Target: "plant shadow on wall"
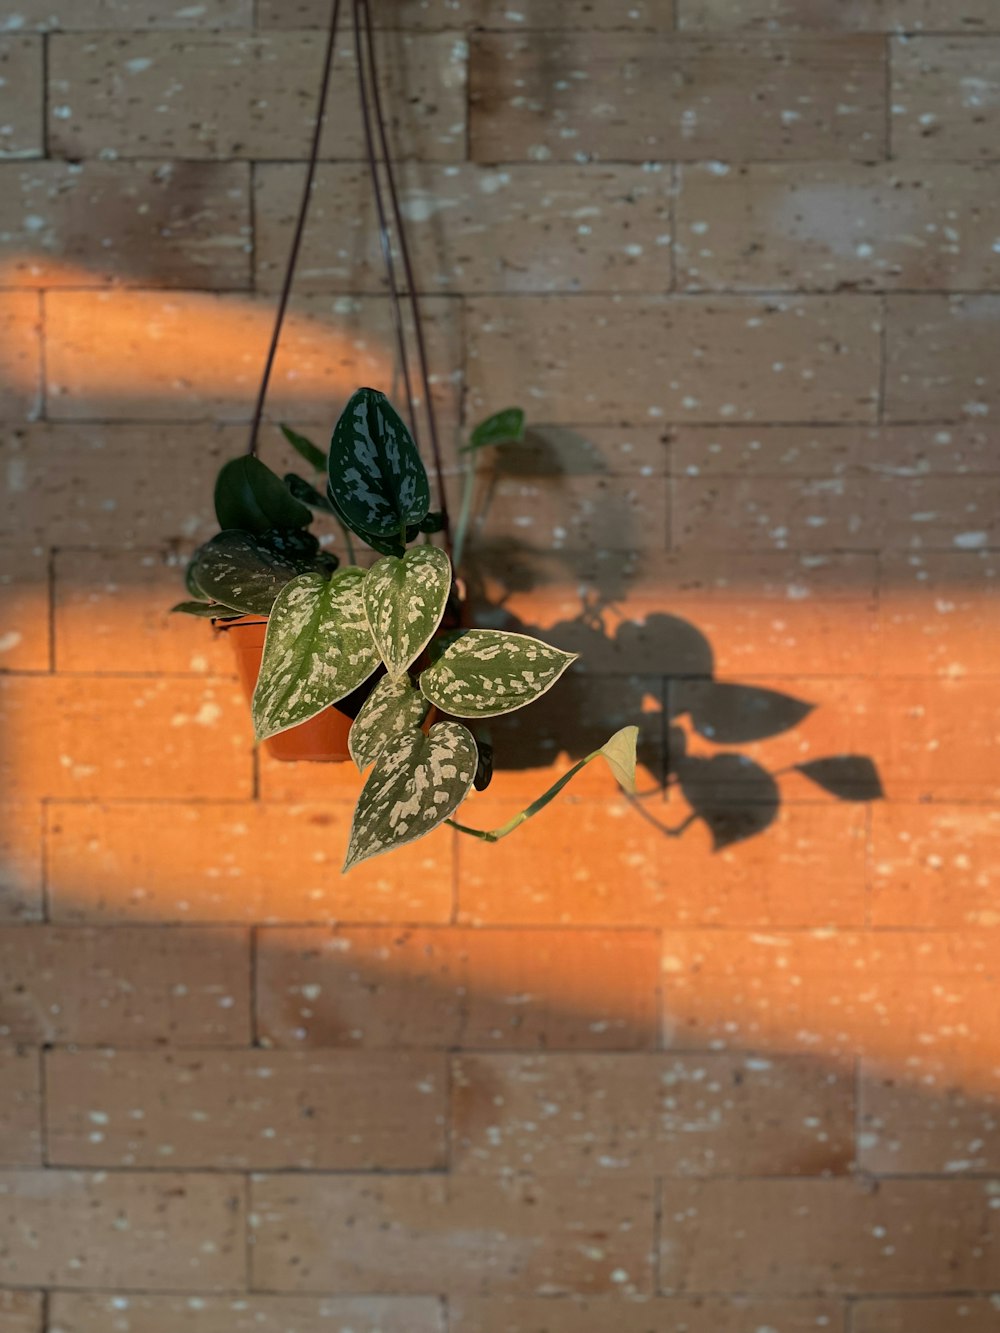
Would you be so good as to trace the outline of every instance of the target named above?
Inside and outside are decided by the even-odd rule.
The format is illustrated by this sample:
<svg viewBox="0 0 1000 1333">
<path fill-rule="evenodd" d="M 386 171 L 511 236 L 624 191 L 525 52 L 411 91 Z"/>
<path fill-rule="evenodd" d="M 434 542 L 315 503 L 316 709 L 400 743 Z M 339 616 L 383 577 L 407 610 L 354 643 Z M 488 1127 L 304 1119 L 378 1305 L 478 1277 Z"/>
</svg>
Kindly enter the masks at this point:
<svg viewBox="0 0 1000 1333">
<path fill-rule="evenodd" d="M 839 753 L 772 770 L 740 750 L 793 730 L 814 710 L 812 702 L 777 690 L 716 677 L 712 643 L 696 624 L 664 610 L 631 615 L 629 593 L 633 560 L 592 558 L 580 549 L 541 548 L 505 535 L 502 540 L 489 538 L 491 499 L 503 482 L 558 481 L 574 468 L 573 455 L 590 474 L 602 467 L 593 445 L 580 434 L 543 428 L 528 429 L 522 442 L 494 451 L 494 467 L 478 491 L 475 529 L 485 535 L 473 545 L 470 566 L 478 621 L 515 632 L 541 635 L 556 648 L 578 655 L 586 670 L 568 672 L 559 686 L 560 718 L 569 730 L 555 737 L 518 716 L 495 719 L 492 738 L 499 768 L 542 768 L 551 764 L 554 750 L 564 749 L 574 761 L 602 743 L 602 727 L 639 724 L 639 756 L 648 772 L 656 773 L 663 753 L 662 783 L 630 797 L 639 814 L 669 837 L 680 837 L 697 822 L 705 824 L 716 852 L 763 832 L 775 821 L 781 805 L 781 778 L 797 773 L 840 802 L 871 802 L 884 796 L 877 766 L 868 754 Z M 580 603 L 577 613 L 538 626 L 507 606 L 508 601 L 537 587 L 539 566 L 558 566 L 554 579 Z M 602 530 L 627 534 L 631 525 L 621 477 L 609 476 L 600 498 Z M 673 824 L 662 817 L 659 796 L 677 790 L 690 810 Z M 665 682 L 663 714 L 654 716 L 645 710 L 651 674 Z M 595 714 L 592 685 L 597 675 L 608 688 L 609 707 Z M 642 674 L 624 674 L 637 659 L 643 663 Z"/>
</svg>

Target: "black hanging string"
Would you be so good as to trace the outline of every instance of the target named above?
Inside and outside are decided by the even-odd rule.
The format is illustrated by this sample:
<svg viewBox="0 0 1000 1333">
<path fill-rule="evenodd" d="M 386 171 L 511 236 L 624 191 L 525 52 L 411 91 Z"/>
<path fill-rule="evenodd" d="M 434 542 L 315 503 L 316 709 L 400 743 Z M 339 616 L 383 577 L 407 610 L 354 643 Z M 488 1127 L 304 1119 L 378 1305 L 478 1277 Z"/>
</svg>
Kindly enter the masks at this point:
<svg viewBox="0 0 1000 1333">
<path fill-rule="evenodd" d="M 271 339 L 259 388 L 250 430 L 247 453 L 253 456 L 256 452 L 257 442 L 264 406 L 292 286 L 305 226 L 317 163 L 336 46 L 341 0 L 332 0 L 330 22 L 315 122 L 302 198 L 278 304 Z"/>
<path fill-rule="evenodd" d="M 406 397 L 410 428 L 419 446 L 419 440 L 415 404 L 410 374 L 402 307 L 396 279 L 391 237 L 382 192 L 378 168 L 377 152 L 372 125 L 367 84 L 368 76 L 363 49 L 362 20 L 359 11 L 359 5 L 354 3 L 353 16 L 361 116 L 368 164 L 376 210 L 380 244 L 387 277 L 393 325 Z"/>
<path fill-rule="evenodd" d="M 451 535 L 445 492 L 441 448 L 431 384 L 428 358 L 416 282 L 395 178 L 382 103 L 376 60 L 371 10 L 368 0 L 355 0 L 355 23 L 359 13 L 363 16 L 367 50 L 369 78 L 381 149 L 411 310 L 431 446 L 444 525 L 443 530 L 447 546 L 451 549 Z"/>
<path fill-rule="evenodd" d="M 378 167 L 378 151 L 380 146 L 410 306 L 446 542 L 451 547 L 450 526 L 444 484 L 440 439 L 430 381 L 429 365 L 415 278 L 392 163 L 380 88 L 369 0 L 354 0 L 354 25 L 362 123 L 379 228 L 380 244 L 386 271 L 394 330 L 411 426 L 415 440 L 419 439 L 400 294 L 397 285 L 390 232 Z M 335 55 L 341 0 L 332 0 L 331 13 L 315 122 L 302 197 L 250 429 L 247 453 L 255 455 L 264 406 L 290 297 L 312 193 Z"/>
</svg>

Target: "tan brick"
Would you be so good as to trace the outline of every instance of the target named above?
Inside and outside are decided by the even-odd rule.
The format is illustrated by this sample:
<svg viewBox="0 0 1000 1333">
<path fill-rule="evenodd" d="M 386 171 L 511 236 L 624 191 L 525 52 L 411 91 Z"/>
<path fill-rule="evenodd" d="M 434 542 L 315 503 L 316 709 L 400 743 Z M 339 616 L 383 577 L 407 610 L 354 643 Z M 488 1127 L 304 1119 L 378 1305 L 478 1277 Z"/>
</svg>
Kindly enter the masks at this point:
<svg viewBox="0 0 1000 1333">
<path fill-rule="evenodd" d="M 5 1333 L 43 1333 L 43 1298 L 41 1293 L 8 1290 L 0 1292 L 0 1313 L 3 1317 Z"/>
<path fill-rule="evenodd" d="M 664 975 L 665 1037 L 668 1045 L 680 1047 L 804 1051 L 830 1058 L 862 1054 L 915 1076 L 945 1074 L 951 1079 L 966 1079 L 969 1090 L 992 1085 L 990 1070 L 996 1065 L 1000 1028 L 991 994 L 995 984 L 995 950 L 989 936 L 964 934 L 822 932 L 762 935 L 731 931 L 671 934 L 665 942 Z"/>
<path fill-rule="evenodd" d="M 875 163 L 845 164 L 756 163 L 733 167 L 721 163 L 683 167 L 677 203 L 677 255 L 679 283 L 686 290 L 877 290 L 890 289 L 971 290 L 1000 286 L 1000 256 L 994 247 L 1000 227 L 995 165 Z"/>
<path fill-rule="evenodd" d="M 39 415 L 42 395 L 41 328 L 40 298 L 34 292 L 0 291 L 0 418 L 17 421 Z"/>
<path fill-rule="evenodd" d="M 878 311 L 873 298 L 787 297 L 570 297 L 477 299 L 469 302 L 469 383 L 472 407 L 478 413 L 518 392 L 541 418 L 554 421 L 607 423 L 665 418 L 687 421 L 799 421 L 817 417 L 830 421 L 871 421 L 874 412 L 878 357 Z"/>
<path fill-rule="evenodd" d="M 54 35 L 50 41 L 50 99 L 49 144 L 53 155 L 77 158 L 113 152 L 120 158 L 169 157 L 192 159 L 305 159 L 309 153 L 324 46 L 310 33 L 278 32 L 263 36 L 220 33 L 80 35 Z M 382 60 L 384 99 L 390 108 L 390 142 L 398 155 L 438 161 L 461 160 L 465 145 L 465 48 L 451 33 L 405 35 L 388 45 Z M 346 35 L 339 41 L 337 68 L 328 104 L 324 156 L 361 159 L 364 155 L 352 39 Z"/>
<path fill-rule="evenodd" d="M 775 1333 L 815 1333 L 816 1328 L 840 1329 L 841 1313 L 832 1301 L 700 1297 L 692 1300 L 656 1298 L 633 1298 L 626 1302 L 612 1298 L 581 1299 L 575 1298 L 558 1299 L 451 1298 L 448 1303 L 450 1333 L 606 1333 L 613 1328 L 618 1333 L 652 1333 L 653 1328 L 673 1333 L 755 1333 L 764 1326 Z"/>
<path fill-rule="evenodd" d="M 154 932 L 138 928 L 117 930 L 29 926 L 0 929 L 0 950 L 6 982 L 0 1036 L 14 1041 L 207 1046 L 247 1044 L 249 1036 L 249 941 L 243 932 L 161 928 Z"/>
<path fill-rule="evenodd" d="M 0 710 L 6 742 L 0 757 L 0 793 L 5 801 L 37 797 L 62 799 L 127 798 L 139 792 L 148 798 L 248 798 L 252 790 L 252 732 L 246 700 L 229 680 L 186 680 L 182 678 L 12 676 L 0 678 Z"/>
<path fill-rule="evenodd" d="M 55 558 L 54 639 L 56 671 L 67 673 L 117 673 L 232 675 L 235 663 L 227 645 L 204 620 L 169 612 L 172 605 L 187 597 L 178 560 L 161 552 L 108 550 L 92 551 L 59 551 Z"/>
<path fill-rule="evenodd" d="M 526 403 L 527 417 L 524 440 L 519 444 L 510 443 L 494 453 L 488 464 L 485 457 L 480 458 L 479 475 L 491 478 L 559 478 L 565 481 L 579 476 L 654 477 L 666 475 L 669 471 L 672 430 L 663 426 L 641 424 L 633 427 L 590 425 L 576 427 L 535 421 L 531 403 Z M 473 428 L 478 420 L 470 418 L 465 429 Z M 538 556 L 544 561 L 544 552 Z"/>
<path fill-rule="evenodd" d="M 164 546 L 191 548 L 217 530 L 212 498 L 215 477 L 222 463 L 246 450 L 246 426 L 113 424 L 87 423 L 0 427 L 0 455 L 8 484 L 0 494 L 0 525 L 26 542 L 50 543 L 55 532 L 62 547 L 101 546 L 122 548 Z M 262 454 L 266 462 L 275 465 L 274 428 L 262 431 Z M 182 590 L 181 569 L 176 569 L 176 588 Z"/>
<path fill-rule="evenodd" d="M 667 290 L 670 285 L 670 228 L 669 172 L 632 165 L 518 164 L 499 171 L 472 164 L 440 167 L 404 163 L 400 170 L 401 199 L 418 285 L 428 292 L 524 292 L 598 290 L 636 291 Z M 362 164 L 325 164 L 318 173 L 298 274 L 303 288 L 310 291 L 384 291 L 386 283 L 368 171 Z M 256 171 L 257 278 L 260 291 L 280 288 L 293 231 L 301 182 L 301 166 L 265 163 Z"/>
<path fill-rule="evenodd" d="M 958 1333 L 994 1333 L 997 1323 L 997 1305 L 994 1297 L 924 1297 L 918 1301 L 902 1299 L 862 1300 L 852 1307 L 853 1333 L 936 1333 L 945 1328 Z"/>
<path fill-rule="evenodd" d="M 745 1292 L 797 1293 L 932 1293 L 944 1287 L 979 1288 L 990 1282 L 1000 1246 L 1000 1214 L 991 1207 L 991 1182 L 891 1180 L 876 1185 L 846 1180 L 816 1181 L 732 1180 L 665 1184 L 661 1237 L 662 1282 L 668 1291 L 709 1291 L 727 1285 Z"/>
<path fill-rule="evenodd" d="M 491 621 L 514 630 L 522 626 L 550 641 L 559 638 L 581 653 L 585 669 L 603 675 L 637 671 L 648 675 L 737 677 L 780 667 L 791 675 L 855 674 L 859 653 L 876 653 L 875 593 L 877 564 L 875 555 L 741 553 L 737 562 L 730 553 L 699 545 L 695 535 L 683 550 L 668 554 L 601 551 L 552 555 L 532 553 L 529 571 L 523 556 L 490 551 L 482 591 Z"/>
<path fill-rule="evenodd" d="M 51 1164 L 84 1167 L 150 1167 L 232 1169 L 431 1169 L 443 1166 L 445 1149 L 446 1069 L 442 1055 L 396 1052 L 225 1052 L 174 1053 L 124 1050 L 103 1052 L 50 1051 L 46 1065 L 47 1144 Z M 131 1113 L 136 1107 L 144 1112 L 140 1120 Z"/>
<path fill-rule="evenodd" d="M 890 419 L 920 421 L 986 417 L 1000 406 L 989 350 L 1000 324 L 1000 295 L 953 296 L 935 295 L 896 295 L 888 297 L 886 413 Z"/>
<path fill-rule="evenodd" d="M 48 671 L 50 666 L 49 552 L 42 547 L 26 546 L 20 542 L 0 541 L 0 668 L 10 671 Z"/>
<path fill-rule="evenodd" d="M 962 0 L 958 6 L 953 0 L 790 0 L 679 0 L 679 27 L 693 32 L 744 29 L 772 31 L 779 29 L 881 31 L 934 29 L 979 31 L 997 26 L 997 12 L 991 0 Z"/>
<path fill-rule="evenodd" d="M 920 425 L 891 425 L 883 427 L 770 425 L 766 428 L 741 426 L 683 427 L 670 431 L 672 470 L 676 476 L 725 476 L 821 479 L 889 475 L 898 487 L 900 478 L 995 473 L 997 469 L 996 453 L 990 430 L 968 423 L 943 427 Z"/>
<path fill-rule="evenodd" d="M 277 1176 L 254 1177 L 251 1192 L 254 1219 L 253 1284 L 269 1290 L 485 1294 L 544 1294 L 649 1291 L 653 1202 L 647 1182 L 562 1180 L 535 1182 L 425 1176 Z"/>
<path fill-rule="evenodd" d="M 473 522 L 488 543 L 525 542 L 541 550 L 640 549 L 664 550 L 667 544 L 668 487 L 664 478 L 603 476 L 517 477 L 500 475 L 473 511 Z"/>
<path fill-rule="evenodd" d="M 842 37 L 699 41 L 667 35 L 607 35 L 597 44 L 587 32 L 542 35 L 490 34 L 472 38 L 470 60 L 470 143 L 472 160 L 489 163 L 535 159 L 574 160 L 578 154 L 617 161 L 777 158 L 881 157 L 884 145 L 884 45 L 878 37 Z"/>
<path fill-rule="evenodd" d="M 677 547 L 697 545 L 708 549 L 826 551 L 859 549 L 895 551 L 944 549 L 971 550 L 998 544 L 997 499 L 1000 495 L 1000 476 L 950 475 L 872 477 L 859 473 L 829 477 L 774 477 L 763 473 L 757 476 L 682 476 L 673 480 L 670 531 Z"/>
<path fill-rule="evenodd" d="M 356 928 L 329 930 L 268 928 L 260 932 L 258 954 L 259 1029 L 266 1042 L 287 1046 L 452 1047 L 507 1049 L 628 1049 L 650 1047 L 655 1026 L 658 937 L 646 931 L 409 929 Z"/>
<path fill-rule="evenodd" d="M 0 1167 L 33 1166 L 42 1163 L 42 1116 L 40 1054 L 35 1050 L 0 1047 L 0 1085 L 3 1089 L 3 1099 L 0 1105 Z"/>
<path fill-rule="evenodd" d="M 889 553 L 882 556 L 879 604 L 880 669 L 887 675 L 933 674 L 950 675 L 992 675 L 1000 650 L 1000 607 L 997 603 L 1000 580 L 1000 561 L 992 551 L 962 553 L 939 552 L 902 556 Z"/>
<path fill-rule="evenodd" d="M 68 1288 L 111 1286 L 125 1290 L 142 1288 L 224 1290 L 241 1286 L 245 1271 L 243 1181 L 237 1176 L 141 1173 L 86 1173 L 50 1171 L 0 1172 L 0 1276 L 7 1283 L 51 1285 Z"/>
<path fill-rule="evenodd" d="M 42 811 L 39 803 L 16 803 L 0 805 L 0 922 L 38 919 L 43 915 L 42 883 Z"/>
<path fill-rule="evenodd" d="M 54 1333 L 107 1333 L 126 1318 L 128 1333 L 176 1333 L 181 1327 L 195 1333 L 443 1333 L 440 1302 L 431 1297 L 338 1297 L 320 1298 L 264 1295 L 202 1296 L 132 1295 L 126 1298 L 101 1294 L 55 1292 L 50 1299 Z"/>
<path fill-rule="evenodd" d="M 346 876 L 340 874 L 354 805 L 348 804 L 201 803 L 182 807 L 171 804 L 134 803 L 101 805 L 87 802 L 53 805 L 48 818 L 48 889 L 52 919 L 70 921 L 317 921 L 448 922 L 452 911 L 453 837 L 446 829 L 388 858 L 378 858 Z M 356 795 L 361 784 L 353 765 L 343 765 Z"/>
<path fill-rule="evenodd" d="M 252 16 L 252 0 L 203 0 L 194 6 L 186 0 L 17 0 L 22 27 L 54 31 L 154 29 L 228 28 L 249 26 Z"/>
<path fill-rule="evenodd" d="M 506 0 L 424 0 L 400 0 L 389 9 L 372 6 L 372 17 L 375 27 L 427 29 L 508 28 L 519 30 L 531 29 L 576 28 L 603 30 L 624 29 L 669 31 L 672 25 L 674 0 L 635 0 L 625 8 L 615 0 L 533 0 L 521 10 L 512 9 Z M 267 29 L 327 27 L 330 12 L 324 0 L 258 0 L 257 27 Z"/>
<path fill-rule="evenodd" d="M 42 41 L 38 36 L 0 36 L 0 158 L 39 158 L 45 155 L 44 136 L 44 110 L 45 78 Z"/>
<path fill-rule="evenodd" d="M 996 88 L 1000 73 L 1000 38 L 977 36 L 916 36 L 891 42 L 891 146 L 895 157 L 926 160 L 969 161 L 994 158 L 998 125 Z"/>
<path fill-rule="evenodd" d="M 713 753 L 693 732 L 695 718 L 702 736 L 711 728 L 713 745 L 735 745 L 744 757 L 781 776 L 782 799 L 818 799 L 816 788 L 790 767 L 839 755 L 867 756 L 876 767 L 890 800 L 991 801 L 1000 789 L 1000 764 L 996 753 L 998 688 L 992 680 L 929 679 L 810 679 L 800 682 L 776 677 L 744 679 L 734 686 L 726 682 L 679 682 L 672 688 L 671 714 L 687 733 L 689 755 L 705 759 Z M 786 702 L 788 696 L 813 706 L 803 719 L 794 722 L 794 706 Z M 730 771 L 722 784 L 738 793 L 744 782 Z M 758 776 L 749 769 L 745 782 L 752 789 Z"/>
<path fill-rule="evenodd" d="M 1000 870 L 996 863 L 996 849 L 1000 835 L 1000 810 L 966 805 L 931 807 L 896 803 L 877 806 L 872 813 L 872 923 L 878 927 L 941 929 L 982 928 L 1000 924 L 998 897 Z"/>
<path fill-rule="evenodd" d="M 85 292 L 54 291 L 46 295 L 46 361 L 50 416 L 56 419 L 250 419 L 274 319 L 273 302 L 195 292 L 170 294 L 137 291 Z M 390 308 L 386 298 L 304 297 L 291 309 L 275 366 L 268 411 L 279 420 L 321 421 L 331 429 L 341 406 L 360 383 L 382 388 L 396 397 Z M 457 301 L 436 297 L 422 303 L 431 365 L 455 368 L 461 364 L 457 343 L 460 313 Z M 451 369 L 437 379 L 438 407 L 453 420 L 457 416 L 456 385 Z M 119 368 L 127 360 L 131 373 L 124 385 Z M 99 345 L 92 336 L 95 325 L 103 329 Z"/>
<path fill-rule="evenodd" d="M 106 286 L 246 288 L 250 285 L 249 168 L 243 163 L 140 163 L 94 162 L 70 164 L 55 161 L 0 165 L 0 278 L 5 286 L 37 288 Z"/>
<path fill-rule="evenodd" d="M 990 1173 L 1000 1172 L 1000 1080 L 991 1092 L 984 1088 L 972 1094 L 957 1086 L 924 1080 L 914 1083 L 902 1075 L 880 1073 L 875 1069 L 864 1069 L 859 1088 L 859 1160 L 862 1168 L 876 1174 L 907 1175 Z"/>
<path fill-rule="evenodd" d="M 501 1175 L 539 1171 L 557 1176 L 588 1172 L 645 1176 L 807 1175 L 846 1171 L 853 1156 L 854 1115 L 853 1072 L 848 1066 L 841 1073 L 810 1062 L 723 1055 L 676 1056 L 633 1053 L 627 1054 L 464 1055 L 454 1062 L 453 1171 Z"/>
<path fill-rule="evenodd" d="M 861 808 L 840 805 L 788 808 L 768 831 L 713 854 L 713 839 L 707 824 L 679 830 L 688 812 L 653 796 L 637 811 L 624 799 L 567 803 L 558 815 L 543 813 L 496 846 L 463 837 L 458 845 L 460 919 L 471 923 L 686 926 L 698 924 L 784 926 L 864 924 L 865 887 L 865 819 Z M 491 801 L 482 813 L 469 811 L 468 822 L 480 828 L 494 828 L 518 812 L 515 803 Z M 737 797 L 728 806 L 731 819 L 754 818 L 755 811 Z M 827 848 L 836 844 L 839 858 L 832 862 Z M 559 876 L 552 876 L 552 864 L 560 865 Z"/>
</svg>

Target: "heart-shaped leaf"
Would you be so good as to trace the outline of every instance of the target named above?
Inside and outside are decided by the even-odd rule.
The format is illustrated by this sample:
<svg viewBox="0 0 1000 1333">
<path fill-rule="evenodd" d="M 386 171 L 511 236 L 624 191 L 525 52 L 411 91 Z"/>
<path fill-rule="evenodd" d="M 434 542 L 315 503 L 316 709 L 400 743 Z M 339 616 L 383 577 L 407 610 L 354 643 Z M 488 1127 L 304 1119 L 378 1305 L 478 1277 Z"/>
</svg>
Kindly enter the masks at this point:
<svg viewBox="0 0 1000 1333">
<path fill-rule="evenodd" d="M 325 472 L 327 464 L 327 456 L 311 440 L 284 424 L 280 424 L 280 429 L 286 440 L 299 454 L 306 461 L 318 472 Z"/>
<path fill-rule="evenodd" d="M 364 587 L 365 608 L 376 644 L 390 675 L 399 676 L 419 657 L 441 623 L 447 602 L 452 578 L 451 563 L 445 551 L 426 545 L 410 550 L 401 558 L 387 557 L 375 563 L 366 573 Z"/>
<path fill-rule="evenodd" d="M 269 617 L 260 671 L 251 705 L 256 737 L 263 740 L 309 719 L 352 692 L 378 668 L 379 658 L 364 611 L 362 594 L 363 570 L 349 566 L 327 579 L 317 572 L 300 575 L 285 586 L 277 596 Z"/>
<path fill-rule="evenodd" d="M 298 474 L 289 472 L 285 474 L 283 480 L 293 498 L 314 509 L 327 513 L 335 513 L 330 501 L 318 491 L 316 487 Z"/>
<path fill-rule="evenodd" d="M 454 813 L 471 789 L 477 765 L 477 751 L 474 738 L 466 728 L 455 722 L 441 722 L 430 728 L 427 735 L 415 728 L 387 743 L 381 751 L 359 797 L 354 816 L 344 870 L 424 836 Z"/>
<path fill-rule="evenodd" d="M 630 725 L 619 730 L 601 747 L 600 751 L 618 782 L 626 792 L 635 794 L 636 788 L 637 745 L 639 729 L 636 725 Z"/>
<path fill-rule="evenodd" d="M 470 452 L 482 447 L 504 443 L 518 442 L 524 437 L 525 414 L 522 408 L 514 407 L 500 411 L 482 422 L 473 430 L 468 443 L 461 452 Z"/>
<path fill-rule="evenodd" d="M 377 538 L 398 538 L 406 526 L 419 524 L 429 510 L 428 478 L 409 431 L 384 394 L 367 387 L 353 393 L 334 429 L 329 458 L 329 480 L 333 498 L 347 525 L 364 539 L 368 533 Z"/>
<path fill-rule="evenodd" d="M 250 614 L 268 615 L 275 598 L 282 587 L 302 571 L 295 559 L 278 553 L 264 542 L 245 532 L 229 530 L 218 534 L 196 552 L 191 564 L 191 581 L 203 596 Z"/>
<path fill-rule="evenodd" d="M 255 456 L 245 455 L 227 462 L 219 472 L 215 489 L 215 508 L 220 528 L 240 530 L 258 535 L 275 528 L 293 529 L 307 526 L 312 518 L 310 510 L 291 495 L 283 481 Z"/>
<path fill-rule="evenodd" d="M 434 663 L 421 674 L 419 684 L 426 697 L 443 711 L 460 717 L 479 718 L 509 713 L 534 701 L 551 688 L 577 655 L 564 652 L 529 636 L 494 630 L 473 629 L 456 634 Z"/>
<path fill-rule="evenodd" d="M 349 736 L 349 751 L 359 771 L 363 770 L 376 759 L 387 740 L 419 726 L 423 721 L 430 706 L 422 694 L 414 688 L 407 677 L 396 678 L 386 675 L 378 682 L 354 721 Z"/>
</svg>

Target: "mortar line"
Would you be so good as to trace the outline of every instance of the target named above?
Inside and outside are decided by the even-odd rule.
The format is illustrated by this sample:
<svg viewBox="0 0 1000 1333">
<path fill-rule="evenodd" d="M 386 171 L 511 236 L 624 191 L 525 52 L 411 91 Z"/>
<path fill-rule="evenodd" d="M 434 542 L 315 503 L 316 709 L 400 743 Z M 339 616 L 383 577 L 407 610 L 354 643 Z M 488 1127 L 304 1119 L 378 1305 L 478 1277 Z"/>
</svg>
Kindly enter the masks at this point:
<svg viewBox="0 0 1000 1333">
<path fill-rule="evenodd" d="M 888 32 L 885 36 L 884 66 L 885 126 L 885 161 L 893 161 L 893 64 L 892 57 L 894 36 Z"/>
</svg>

